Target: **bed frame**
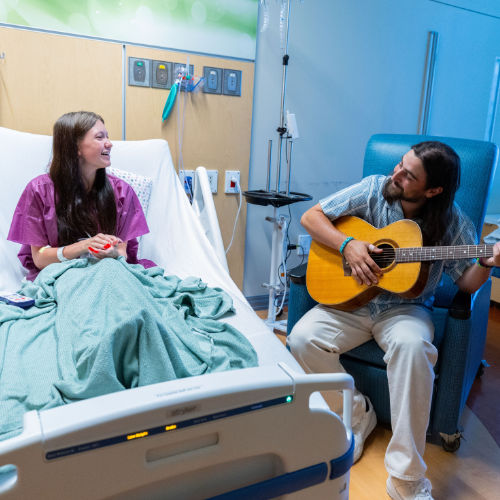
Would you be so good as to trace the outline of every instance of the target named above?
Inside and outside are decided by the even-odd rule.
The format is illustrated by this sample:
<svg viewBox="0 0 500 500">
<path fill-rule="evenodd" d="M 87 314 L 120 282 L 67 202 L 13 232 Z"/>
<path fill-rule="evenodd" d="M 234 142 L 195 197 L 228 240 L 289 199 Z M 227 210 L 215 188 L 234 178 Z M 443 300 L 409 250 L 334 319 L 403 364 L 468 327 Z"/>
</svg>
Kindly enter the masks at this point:
<svg viewBox="0 0 500 500">
<path fill-rule="evenodd" d="M 193 208 L 189 203 L 174 168 L 167 142 L 159 140 L 115 143 L 112 154 L 113 166 L 154 179 L 147 217 L 150 233 L 140 239 L 141 256 L 152 259 L 169 274 L 199 276 L 212 287 L 219 287 L 231 295 L 236 313 L 221 319 L 243 332 L 258 354 L 259 367 L 182 379 L 124 391 L 48 410 L 27 412 L 24 417 L 22 434 L 0 442 L 0 500 L 41 499 L 177 500 L 311 499 L 347 500 L 349 492 L 349 477 L 354 447 L 351 429 L 352 377 L 341 374 L 304 375 L 299 365 L 277 338 L 257 316 L 229 276 L 216 213 L 206 174 L 202 167 L 197 168 Z M 0 188 L 0 290 L 18 290 L 24 272 L 16 256 L 19 246 L 5 241 L 16 202 L 29 180 L 44 172 L 50 158 L 51 138 L 18 132 L 0 128 L 0 145 L 3 181 Z M 344 390 L 345 408 L 344 421 L 330 411 L 317 390 Z"/>
</svg>

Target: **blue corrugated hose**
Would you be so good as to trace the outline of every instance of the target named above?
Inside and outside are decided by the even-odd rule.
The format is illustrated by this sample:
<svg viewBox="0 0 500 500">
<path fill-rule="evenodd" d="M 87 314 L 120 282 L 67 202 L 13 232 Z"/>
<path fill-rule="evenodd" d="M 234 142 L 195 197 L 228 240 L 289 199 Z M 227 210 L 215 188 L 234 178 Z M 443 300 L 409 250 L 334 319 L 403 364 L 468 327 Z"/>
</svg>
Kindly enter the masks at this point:
<svg viewBox="0 0 500 500">
<path fill-rule="evenodd" d="M 162 115 L 162 121 L 165 121 L 168 117 L 175 103 L 176 96 L 178 91 L 179 83 L 174 83 L 169 93 Z"/>
</svg>

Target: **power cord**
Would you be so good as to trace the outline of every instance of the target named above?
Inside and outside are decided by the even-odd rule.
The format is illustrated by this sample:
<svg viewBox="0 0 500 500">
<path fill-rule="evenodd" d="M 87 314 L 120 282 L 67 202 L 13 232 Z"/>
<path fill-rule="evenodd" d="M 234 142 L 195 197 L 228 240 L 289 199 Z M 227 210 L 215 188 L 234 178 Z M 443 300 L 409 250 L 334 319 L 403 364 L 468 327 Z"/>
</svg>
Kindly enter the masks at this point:
<svg viewBox="0 0 500 500">
<path fill-rule="evenodd" d="M 273 320 L 283 311 L 284 305 L 287 289 L 287 281 L 286 279 L 284 285 L 281 281 L 279 274 L 278 275 L 281 283 L 284 287 L 283 296 L 280 307 L 273 316 L 270 317 L 266 319 L 266 322 Z M 283 265 L 285 277 L 286 275 L 286 252 L 283 248 L 282 251 L 282 263 L 279 267 L 281 268 Z M 286 226 L 285 230 L 285 234 L 287 234 L 288 225 L 285 220 L 284 223 Z"/>
<path fill-rule="evenodd" d="M 292 216 L 290 208 L 290 205 L 287 206 L 289 213 L 290 221 L 287 227 L 285 234 L 285 240 L 287 250 L 284 265 L 285 269 L 289 257 L 291 256 L 291 251 L 297 248 L 302 248 L 302 258 L 299 267 L 303 263 L 305 256 L 304 248 L 300 245 L 296 244 L 291 244 L 289 237 L 289 229 L 291 225 L 292 221 Z M 290 287 L 290 280 L 289 276 L 286 271 L 282 273 L 281 270 L 283 264 L 280 264 L 278 271 L 278 277 L 280 282 L 284 287 L 284 283 L 281 279 L 281 275 L 284 274 L 288 287 Z"/>
<path fill-rule="evenodd" d="M 236 217 L 234 226 L 231 240 L 229 245 L 225 252 L 227 254 L 233 242 L 234 237 L 237 223 L 242 204 L 242 197 L 240 185 L 235 176 L 231 177 L 231 182 L 234 182 L 237 188 L 239 194 L 239 198 L 240 202 L 239 201 L 239 206 Z"/>
<path fill-rule="evenodd" d="M 192 184 L 194 179 L 189 180 L 185 172 L 183 160 L 182 149 L 184 137 L 185 121 L 186 108 L 187 100 L 187 89 L 185 89 L 184 96 L 184 102 L 182 118 L 182 125 L 181 127 L 180 112 L 180 99 L 181 94 L 182 78 L 184 74 L 188 73 L 189 67 L 189 57 L 188 60 L 188 65 L 181 68 L 181 74 L 179 75 L 178 100 L 177 106 L 178 114 L 177 118 L 178 124 L 179 150 L 179 167 L 178 165 L 179 176 L 182 170 L 184 181 L 184 190 L 188 187 L 188 196 L 191 203 L 193 202 L 193 193 Z"/>
</svg>

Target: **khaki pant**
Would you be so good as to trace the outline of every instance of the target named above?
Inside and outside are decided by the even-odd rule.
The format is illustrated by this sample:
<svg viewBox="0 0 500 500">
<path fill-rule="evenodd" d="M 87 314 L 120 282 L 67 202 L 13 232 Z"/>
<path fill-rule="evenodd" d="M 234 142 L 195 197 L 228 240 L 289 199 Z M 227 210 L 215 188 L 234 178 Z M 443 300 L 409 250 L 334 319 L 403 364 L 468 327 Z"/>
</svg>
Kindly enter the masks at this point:
<svg viewBox="0 0 500 500">
<path fill-rule="evenodd" d="M 434 328 L 429 311 L 421 306 L 405 305 L 395 307 L 381 313 L 372 321 L 366 306 L 356 314 L 334 310 L 319 304 L 300 319 L 287 339 L 292 353 L 307 373 L 330 373 L 345 372 L 339 360 L 339 355 L 356 347 L 374 338 L 385 353 L 384 360 L 387 365 L 387 373 L 389 385 L 393 436 L 386 451 L 385 467 L 392 476 L 408 481 L 423 478 L 427 469 L 423 459 L 430 409 L 434 377 L 434 366 L 437 360 L 437 350 L 432 344 Z M 365 410 L 365 399 L 359 391 L 354 390 L 353 425 L 357 423 Z M 322 393 L 332 410 L 341 415 L 342 399 L 334 390 Z"/>
</svg>

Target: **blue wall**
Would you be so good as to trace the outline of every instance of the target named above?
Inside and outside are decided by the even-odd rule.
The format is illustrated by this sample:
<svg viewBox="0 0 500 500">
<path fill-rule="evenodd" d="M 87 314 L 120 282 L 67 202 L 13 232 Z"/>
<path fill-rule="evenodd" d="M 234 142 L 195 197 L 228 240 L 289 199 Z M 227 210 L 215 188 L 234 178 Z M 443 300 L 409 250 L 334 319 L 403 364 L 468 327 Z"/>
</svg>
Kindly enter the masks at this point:
<svg viewBox="0 0 500 500">
<path fill-rule="evenodd" d="M 289 232 L 293 243 L 305 231 L 299 223 L 301 214 L 328 194 L 360 180 L 365 146 L 370 136 L 376 133 L 417 133 L 428 33 L 439 31 L 439 42 L 429 134 L 483 140 L 495 59 L 500 53 L 500 19 L 467 11 L 427 0 L 306 0 L 302 3 L 292 0 L 290 35 L 290 58 L 286 108 L 296 114 L 300 138 L 294 144 L 292 190 L 312 194 L 313 201 L 292 206 L 293 223 Z M 249 189 L 262 189 L 265 185 L 268 140 L 273 138 L 276 151 L 281 89 L 282 52 L 279 48 L 279 3 L 270 0 L 270 25 L 266 32 L 258 34 L 255 81 Z M 245 296 L 263 295 L 265 291 L 260 284 L 269 282 L 271 226 L 265 219 L 273 209 L 248 205 L 244 289 Z M 289 260 L 289 267 L 299 263 L 301 259 L 294 256 Z"/>
</svg>

